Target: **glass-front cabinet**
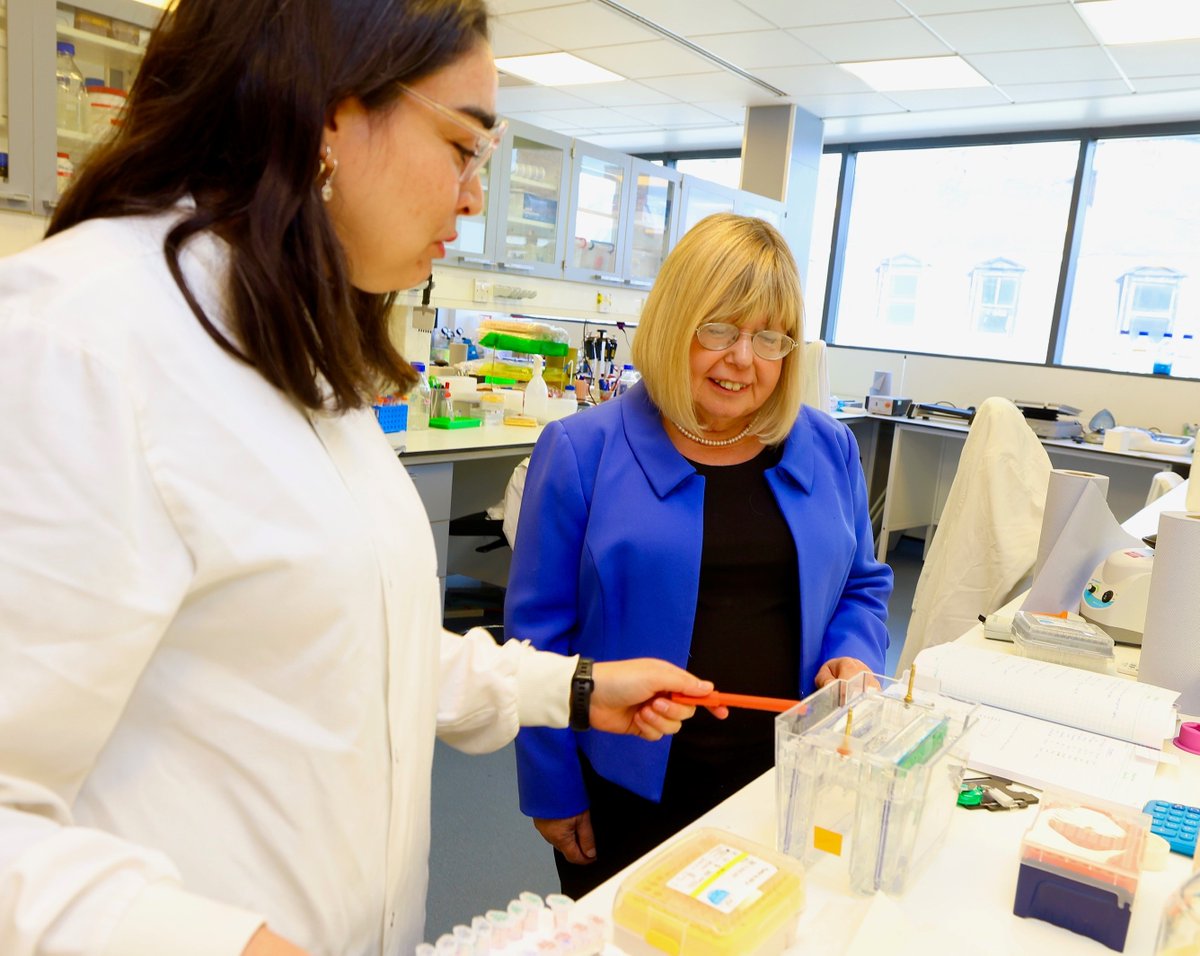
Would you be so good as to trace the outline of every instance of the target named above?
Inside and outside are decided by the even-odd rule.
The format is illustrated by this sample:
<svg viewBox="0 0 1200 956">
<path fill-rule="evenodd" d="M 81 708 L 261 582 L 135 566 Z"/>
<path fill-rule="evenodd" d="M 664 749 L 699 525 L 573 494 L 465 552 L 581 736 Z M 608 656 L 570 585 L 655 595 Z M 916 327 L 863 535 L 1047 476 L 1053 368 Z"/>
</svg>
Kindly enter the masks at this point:
<svg viewBox="0 0 1200 956">
<path fill-rule="evenodd" d="M 458 265 L 475 268 L 494 265 L 495 254 L 490 243 L 489 228 L 495 219 L 497 198 L 500 192 L 495 187 L 498 162 L 501 153 L 496 153 L 479 173 L 483 194 L 482 211 L 478 216 L 460 217 L 457 224 L 458 238 L 446 247 L 446 264 Z"/>
<path fill-rule="evenodd" d="M 749 192 L 742 191 L 738 193 L 734 211 L 741 215 L 762 219 L 778 229 L 782 229 L 784 214 L 784 203 Z"/>
<path fill-rule="evenodd" d="M 721 212 L 734 212 L 739 194 L 737 190 L 684 174 L 682 178 L 682 205 L 679 224 L 675 241 L 679 240 L 699 221 L 709 215 Z"/>
<path fill-rule="evenodd" d="M 496 164 L 499 168 L 491 184 L 500 199 L 492 223 L 493 246 L 496 264 L 506 271 L 561 277 L 565 236 L 564 229 L 571 141 L 566 137 L 512 121 Z"/>
<path fill-rule="evenodd" d="M 0 0 L 0 126 L 0 209 L 30 210 L 33 202 L 33 111 L 29 96 L 20 94 L 29 91 L 33 70 L 31 37 L 33 33 L 34 7 L 29 0 Z"/>
<path fill-rule="evenodd" d="M 32 27 L 34 211 L 48 214 L 92 149 L 119 126 L 126 98 L 142 60 L 152 31 L 163 11 L 157 6 L 135 0 L 89 0 L 82 4 L 36 0 L 8 0 L 14 12 L 20 4 L 33 3 Z"/>
<path fill-rule="evenodd" d="M 586 281 L 622 282 L 624 278 L 628 187 L 632 159 L 627 155 L 599 148 L 577 140 L 573 146 L 571 206 L 568 221 L 572 225 L 568 237 L 564 272 L 568 278 Z"/>
<path fill-rule="evenodd" d="M 680 174 L 673 170 L 641 159 L 633 159 L 631 171 L 630 205 L 628 235 L 625 245 L 627 256 L 623 270 L 627 284 L 647 289 L 653 282 L 674 241 L 674 230 L 677 220 L 680 186 Z"/>
</svg>

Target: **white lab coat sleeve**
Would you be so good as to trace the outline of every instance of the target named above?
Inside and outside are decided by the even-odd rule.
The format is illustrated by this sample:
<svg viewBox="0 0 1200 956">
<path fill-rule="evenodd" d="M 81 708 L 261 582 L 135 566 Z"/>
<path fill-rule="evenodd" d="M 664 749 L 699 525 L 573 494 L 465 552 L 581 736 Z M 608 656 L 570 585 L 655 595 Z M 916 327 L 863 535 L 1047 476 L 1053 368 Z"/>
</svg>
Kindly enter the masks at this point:
<svg viewBox="0 0 1200 956">
<path fill-rule="evenodd" d="M 473 629 L 464 635 L 442 632 L 441 667 L 437 722 L 439 739 L 467 753 L 483 753 L 497 750 L 513 740 L 521 726 L 566 727 L 569 715 L 570 685 L 578 658 L 536 650 L 525 641 L 512 640 L 498 646 L 485 630 Z"/>
<path fill-rule="evenodd" d="M 73 823 L 71 808 L 187 588 L 192 571 L 190 557 L 161 498 L 139 427 L 137 390 L 110 363 L 57 336 L 53 323 L 16 311 L 0 314 L 0 675 L 0 951 L 7 956 L 87 956 L 179 953 L 238 954 L 262 918 L 183 893 L 175 867 L 162 853 Z M 148 916 L 146 901 L 151 895 L 155 914 Z"/>
</svg>

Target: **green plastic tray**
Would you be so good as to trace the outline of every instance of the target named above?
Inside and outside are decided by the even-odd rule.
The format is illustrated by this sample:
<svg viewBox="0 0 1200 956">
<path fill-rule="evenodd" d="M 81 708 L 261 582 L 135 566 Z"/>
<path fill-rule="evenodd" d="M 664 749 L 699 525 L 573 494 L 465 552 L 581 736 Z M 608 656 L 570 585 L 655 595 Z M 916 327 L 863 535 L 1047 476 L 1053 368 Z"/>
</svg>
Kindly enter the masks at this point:
<svg viewBox="0 0 1200 956">
<path fill-rule="evenodd" d="M 454 419 L 440 418 L 433 418 L 429 419 L 429 426 L 433 428 L 448 429 L 456 429 L 478 427 L 481 425 L 481 420 L 476 418 L 463 417 Z"/>
<path fill-rule="evenodd" d="M 547 340 L 535 339 L 522 336 L 492 331 L 484 335 L 479 341 L 480 346 L 527 354 L 542 354 L 548 356 L 566 356 L 569 351 L 569 344 Z"/>
</svg>

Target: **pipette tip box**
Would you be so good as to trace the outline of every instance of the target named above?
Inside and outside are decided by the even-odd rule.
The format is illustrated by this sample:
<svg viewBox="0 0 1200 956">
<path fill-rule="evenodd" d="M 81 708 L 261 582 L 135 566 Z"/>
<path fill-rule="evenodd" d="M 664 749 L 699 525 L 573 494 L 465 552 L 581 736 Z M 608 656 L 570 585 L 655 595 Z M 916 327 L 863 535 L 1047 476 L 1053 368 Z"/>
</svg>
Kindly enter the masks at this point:
<svg viewBox="0 0 1200 956">
<path fill-rule="evenodd" d="M 1124 948 L 1151 817 L 1139 810 L 1073 794 L 1046 792 L 1042 797 L 1038 815 L 1022 841 L 1020 865 L 1013 909 L 1016 916 L 1039 919 L 1095 940 L 1119 952 Z"/>
<path fill-rule="evenodd" d="M 804 901 L 804 872 L 798 862 L 772 849 L 719 829 L 705 828 L 686 833 L 628 876 L 617 891 L 613 913 L 616 946 L 630 956 L 765 956 L 781 955 L 791 942 Z"/>
<path fill-rule="evenodd" d="M 941 696 L 931 680 L 915 688 L 911 702 L 905 700 L 907 685 L 886 677 L 860 674 L 848 681 L 833 681 L 776 719 L 777 840 L 779 849 L 809 866 L 833 859 L 847 866 L 851 891 L 867 896 L 881 890 L 898 896 L 939 846 L 953 815 L 966 762 L 968 734 L 973 728 L 978 705 Z"/>
</svg>

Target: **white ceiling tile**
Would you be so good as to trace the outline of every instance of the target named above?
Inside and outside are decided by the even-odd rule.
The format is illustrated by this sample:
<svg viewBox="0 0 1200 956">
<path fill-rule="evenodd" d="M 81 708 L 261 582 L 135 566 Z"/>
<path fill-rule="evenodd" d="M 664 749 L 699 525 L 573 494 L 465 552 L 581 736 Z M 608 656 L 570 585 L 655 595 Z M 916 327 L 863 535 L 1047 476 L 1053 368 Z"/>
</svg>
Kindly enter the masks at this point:
<svg viewBox="0 0 1200 956">
<path fill-rule="evenodd" d="M 1012 83 L 1054 83 L 1120 79 L 1120 74 L 1100 46 L 1059 49 L 972 54 L 965 57 L 974 68 L 993 83 L 1001 86 Z"/>
<path fill-rule="evenodd" d="M 575 126 L 597 130 L 635 128 L 641 125 L 637 121 L 619 111 L 598 107 L 587 107 L 585 108 L 562 111 L 542 110 L 543 114 Z"/>
<path fill-rule="evenodd" d="M 494 57 L 517 56 L 557 51 L 554 44 L 537 39 L 512 28 L 501 18 L 493 18 L 491 25 L 491 43 Z"/>
<path fill-rule="evenodd" d="M 1069 5 L 1073 0 L 906 0 L 906 4 L 911 12 L 919 16 L 938 14 L 949 14 L 993 10 L 1000 7 L 1006 8 L 1013 7 L 1036 6 L 1055 4 Z"/>
<path fill-rule="evenodd" d="M 790 30 L 791 34 L 832 61 L 841 62 L 945 55 L 951 51 L 915 18 L 906 18 L 882 21 L 809 27 Z"/>
<path fill-rule="evenodd" d="M 1141 77 L 1131 81 L 1138 93 L 1144 93 L 1189 90 L 1200 90 L 1200 75 L 1185 75 L 1154 77 Z"/>
<path fill-rule="evenodd" d="M 759 70 L 756 75 L 794 97 L 874 92 L 866 83 L 835 64 Z"/>
<path fill-rule="evenodd" d="M 727 121 L 740 124 L 744 123 L 746 106 L 738 102 L 726 101 L 704 101 L 693 104 Z"/>
<path fill-rule="evenodd" d="M 1128 86 L 1122 80 L 1096 80 L 1098 81 L 1021 84 L 1011 84 L 1004 87 L 1004 91 L 1017 103 L 1026 103 L 1065 100 L 1077 100 L 1096 97 L 1131 95 Z"/>
<path fill-rule="evenodd" d="M 1010 103 L 1009 98 L 993 87 L 982 87 L 967 89 L 948 89 L 898 92 L 888 92 L 887 97 L 906 109 L 912 111 L 922 111 L 1000 105 Z"/>
<path fill-rule="evenodd" d="M 649 76 L 663 76 L 717 72 L 720 68 L 676 43 L 668 40 L 656 40 L 648 42 L 580 48 L 570 51 L 583 59 L 633 79 L 638 79 Z"/>
<path fill-rule="evenodd" d="M 636 154 L 641 153 L 665 151 L 679 151 L 741 147 L 743 129 L 741 125 L 727 124 L 708 128 L 699 127 L 674 130 L 649 130 L 604 134 L 587 137 L 588 142 L 612 149 Z"/>
<path fill-rule="evenodd" d="M 559 89 L 536 85 L 512 87 L 501 87 L 498 92 L 497 104 L 500 113 L 506 115 L 515 112 L 552 109 L 566 109 L 591 106 L 592 105 Z"/>
<path fill-rule="evenodd" d="M 767 29 L 774 25 L 751 11 L 736 0 L 688 0 L 687 4 L 674 0 L 621 0 L 623 6 L 679 35 L 688 36 L 694 33 L 737 32 Z"/>
<path fill-rule="evenodd" d="M 777 26 L 785 28 L 899 18 L 906 15 L 904 8 L 894 0 L 792 0 L 740 0 L 746 7 L 758 13 Z"/>
<path fill-rule="evenodd" d="M 773 29 L 765 31 L 703 35 L 697 35 L 690 38 L 696 44 L 743 69 L 750 70 L 758 68 L 790 66 L 828 62 L 825 58 L 785 31 Z"/>
<path fill-rule="evenodd" d="M 641 81 L 646 85 L 686 102 L 706 99 L 729 100 L 740 100 L 747 105 L 759 105 L 779 102 L 778 98 L 757 86 L 735 75 L 725 72 L 680 76 L 648 77 Z"/>
<path fill-rule="evenodd" d="M 1130 78 L 1194 74 L 1200 61 L 1200 40 L 1181 41 L 1109 46 L 1109 50 L 1118 64 Z"/>
<path fill-rule="evenodd" d="M 519 31 L 555 45 L 557 49 L 568 50 L 585 47 L 638 42 L 654 38 L 655 34 L 631 20 L 604 7 L 588 2 L 581 2 L 567 5 L 511 14 L 502 18 L 506 24 Z"/>
<path fill-rule="evenodd" d="M 610 107 L 620 107 L 636 105 L 659 104 L 678 101 L 666 94 L 630 80 L 619 82 L 580 85 L 569 87 L 570 94 L 595 105 Z"/>
<path fill-rule="evenodd" d="M 565 133 L 571 133 L 584 128 L 570 123 L 565 120 L 570 111 L 547 112 L 534 111 L 507 113 L 507 119 L 517 120 L 542 129 Z"/>
<path fill-rule="evenodd" d="M 958 53 L 977 53 L 1094 45 L 1096 41 L 1082 19 L 1070 5 L 1055 4 L 1020 8 L 1000 9 L 971 13 L 936 15 L 923 18 L 923 22 Z"/>
<path fill-rule="evenodd" d="M 878 92 L 865 93 L 835 94 L 794 97 L 796 104 L 816 115 L 824 118 L 833 117 L 883 114 L 905 112 L 903 108 Z"/>
<path fill-rule="evenodd" d="M 690 104 L 675 103 L 658 105 L 636 106 L 624 108 L 621 112 L 648 126 L 658 126 L 662 128 L 675 128 L 691 126 L 712 126 L 727 122 L 724 117 L 720 117 Z"/>
</svg>

